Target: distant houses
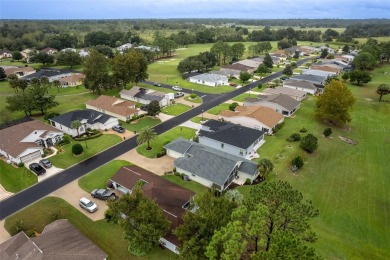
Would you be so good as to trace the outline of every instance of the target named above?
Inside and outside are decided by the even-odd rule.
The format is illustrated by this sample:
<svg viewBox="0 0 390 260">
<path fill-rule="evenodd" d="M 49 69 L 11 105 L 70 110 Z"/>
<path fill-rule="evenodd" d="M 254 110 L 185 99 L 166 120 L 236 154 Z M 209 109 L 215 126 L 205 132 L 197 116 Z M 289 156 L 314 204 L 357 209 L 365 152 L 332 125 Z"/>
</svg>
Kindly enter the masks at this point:
<svg viewBox="0 0 390 260">
<path fill-rule="evenodd" d="M 223 75 L 213 74 L 209 73 L 205 73 L 205 74 L 196 75 L 196 76 L 189 77 L 189 81 L 193 83 L 205 85 L 215 87 L 222 85 L 228 85 L 228 77 Z"/>
<path fill-rule="evenodd" d="M 283 115 L 288 117 L 292 115 L 298 110 L 300 106 L 300 102 L 293 98 L 287 95 L 283 94 L 276 94 L 274 95 L 260 95 L 255 98 L 246 98 L 244 102 L 244 106 L 254 106 L 252 105 L 261 106 L 265 106 L 273 109 L 277 112 Z"/>
<path fill-rule="evenodd" d="M 157 91 L 150 89 L 143 88 L 138 86 L 134 86 L 129 90 L 123 90 L 119 93 L 121 98 L 144 104 L 146 105 L 150 103 L 151 101 L 156 100 L 158 101 L 161 107 L 164 107 L 170 105 L 171 100 L 174 99 L 173 94 L 172 95 Z"/>
</svg>

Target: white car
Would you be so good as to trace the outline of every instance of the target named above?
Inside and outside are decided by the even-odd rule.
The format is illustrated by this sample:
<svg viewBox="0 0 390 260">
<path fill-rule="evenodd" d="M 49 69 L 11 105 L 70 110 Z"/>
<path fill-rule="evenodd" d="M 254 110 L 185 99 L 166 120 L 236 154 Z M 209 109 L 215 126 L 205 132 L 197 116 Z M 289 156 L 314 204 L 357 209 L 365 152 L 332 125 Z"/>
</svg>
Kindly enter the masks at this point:
<svg viewBox="0 0 390 260">
<path fill-rule="evenodd" d="M 177 86 L 173 86 L 172 89 L 177 91 L 181 91 L 183 89 L 181 87 Z"/>
<path fill-rule="evenodd" d="M 80 207 L 86 210 L 91 213 L 96 212 L 98 208 L 96 204 L 88 199 L 84 197 L 80 199 L 79 202 Z"/>
</svg>

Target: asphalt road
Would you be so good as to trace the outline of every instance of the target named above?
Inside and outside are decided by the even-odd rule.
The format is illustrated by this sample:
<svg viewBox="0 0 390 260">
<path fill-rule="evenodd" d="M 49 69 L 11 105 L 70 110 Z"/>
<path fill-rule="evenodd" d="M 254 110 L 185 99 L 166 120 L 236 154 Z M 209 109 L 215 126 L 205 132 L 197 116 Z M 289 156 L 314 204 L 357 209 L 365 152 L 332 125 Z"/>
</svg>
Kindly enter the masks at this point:
<svg viewBox="0 0 390 260">
<path fill-rule="evenodd" d="M 137 136 L 135 136 L 116 145 L 92 157 L 61 172 L 54 176 L 32 186 L 0 202 L 0 220 L 1 220 L 31 204 L 41 199 L 54 191 L 112 160 L 137 146 L 136 140 Z M 154 128 L 158 134 L 163 133 L 184 122 L 230 99 L 258 86 L 259 83 L 265 83 L 281 76 L 282 72 L 278 72 L 228 93 L 225 94 L 211 95 L 205 100 L 203 104 L 156 126 Z M 305 59 L 297 63 L 299 65 L 303 64 L 309 59 Z"/>
</svg>

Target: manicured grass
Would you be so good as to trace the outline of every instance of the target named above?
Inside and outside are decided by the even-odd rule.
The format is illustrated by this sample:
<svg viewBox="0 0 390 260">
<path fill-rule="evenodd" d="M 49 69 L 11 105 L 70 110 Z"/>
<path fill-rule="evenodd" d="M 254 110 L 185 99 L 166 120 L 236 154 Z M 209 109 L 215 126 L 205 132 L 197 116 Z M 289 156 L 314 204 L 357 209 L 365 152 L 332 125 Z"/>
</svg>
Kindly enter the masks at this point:
<svg viewBox="0 0 390 260">
<path fill-rule="evenodd" d="M 208 188 L 194 181 L 184 181 L 181 176 L 170 175 L 166 175 L 162 177 L 168 180 L 179 185 L 184 187 L 196 193 L 201 193 L 201 192 L 206 190 Z"/>
<path fill-rule="evenodd" d="M 119 225 L 106 222 L 105 220 L 93 221 L 61 198 L 51 197 L 47 197 L 5 219 L 5 227 L 10 234 L 15 234 L 15 224 L 22 219 L 24 230 L 33 230 L 41 233 L 46 225 L 54 221 L 53 216 L 59 214 L 59 218 L 66 219 L 87 237 L 108 254 L 108 259 L 144 259 L 146 258 L 136 257 L 128 252 L 128 242 L 124 238 L 124 231 Z M 148 259 L 175 259 L 178 257 L 169 250 L 163 250 L 156 246 L 152 250 L 146 257 Z"/>
<path fill-rule="evenodd" d="M 226 103 L 223 103 L 219 105 L 207 111 L 207 112 L 211 114 L 218 115 L 221 111 L 226 110 L 228 110 L 230 104 Z"/>
<path fill-rule="evenodd" d="M 390 199 L 389 195 L 390 181 L 390 172 L 386 164 L 390 150 L 390 130 L 389 126 L 390 102 L 378 103 L 378 97 L 375 93 L 377 86 L 383 82 L 390 82 L 390 74 L 382 73 L 390 70 L 390 64 L 373 71 L 373 81 L 363 87 L 348 85 L 357 101 L 351 114 L 352 120 L 344 129 L 332 127 L 333 133 L 330 138 L 326 138 L 321 134 L 328 126 L 318 121 L 314 116 L 317 97 L 310 97 L 302 103 L 294 118 L 286 118 L 284 127 L 273 136 L 266 136 L 266 142 L 259 150 L 260 156 L 270 158 L 275 165 L 275 173 L 268 177 L 267 180 L 279 179 L 288 181 L 319 209 L 320 215 L 313 221 L 313 228 L 319 238 L 315 246 L 320 254 L 326 259 L 389 259 L 390 229 Z M 302 127 L 308 128 L 308 132 L 300 135 L 311 133 L 319 138 L 319 149 L 312 154 L 308 154 L 300 149 L 298 143 L 293 143 L 291 148 L 287 147 L 286 138 L 295 132 L 299 132 Z M 288 169 L 291 161 L 297 155 L 303 156 L 306 165 L 294 176 Z M 359 142 L 355 147 L 340 140 L 338 136 L 346 136 Z M 240 190 L 245 192 L 246 186 Z"/>
<path fill-rule="evenodd" d="M 199 123 L 200 124 L 202 120 L 202 117 L 195 117 L 190 120 L 195 123 Z M 203 121 L 208 120 L 208 119 L 209 118 L 203 117 Z"/>
<path fill-rule="evenodd" d="M 203 102 L 202 98 L 197 96 L 195 99 L 191 99 L 190 96 L 187 96 L 183 98 L 186 99 L 184 100 L 194 103 L 201 103 Z"/>
<path fill-rule="evenodd" d="M 172 116 L 176 116 L 181 114 L 187 111 L 192 108 L 190 106 L 179 103 L 175 103 L 175 104 L 165 107 L 161 112 L 165 114 L 172 115 Z"/>
<path fill-rule="evenodd" d="M 76 141 L 72 140 L 71 143 L 66 145 L 62 147 L 65 152 L 61 154 L 56 155 L 50 158 L 50 161 L 57 167 L 65 169 L 77 163 L 98 153 L 120 142 L 121 140 L 120 136 L 114 135 L 105 134 L 97 138 L 91 139 L 86 141 L 88 147 L 87 149 L 84 141 Z M 83 146 L 84 150 L 83 154 L 77 157 L 72 154 L 72 144 L 79 143 Z"/>
<path fill-rule="evenodd" d="M 157 118 L 153 118 L 153 117 L 148 116 L 132 122 L 131 123 L 121 122 L 121 126 L 126 129 L 133 132 L 138 132 L 142 129 L 145 128 L 149 128 L 161 123 L 161 120 Z"/>
<path fill-rule="evenodd" d="M 163 146 L 167 144 L 173 140 L 178 138 L 181 137 L 186 139 L 190 139 L 194 137 L 196 131 L 193 129 L 186 127 L 180 126 L 178 126 L 164 133 L 159 136 L 153 141 L 150 144 L 152 148 L 151 150 L 146 150 L 147 145 L 143 144 L 137 147 L 136 149 L 138 153 L 146 157 L 151 158 L 156 158 L 157 154 L 163 151 Z"/>
<path fill-rule="evenodd" d="M 78 180 L 78 183 L 80 187 L 84 190 L 89 193 L 94 189 L 101 188 L 106 188 L 106 184 L 109 179 L 123 166 L 127 166 L 131 165 L 131 163 L 127 161 L 121 160 L 113 160 L 108 163 L 89 173 Z"/>
<path fill-rule="evenodd" d="M 2 160 L 0 160 L 0 183 L 7 191 L 15 193 L 20 191 L 36 183 L 38 179 L 36 175 L 24 167 L 16 168 L 8 164 Z"/>
<path fill-rule="evenodd" d="M 258 96 L 255 94 L 254 94 L 245 93 L 241 94 L 232 99 L 233 100 L 237 102 L 244 102 L 246 98 L 251 97 L 251 98 L 255 98 Z"/>
</svg>

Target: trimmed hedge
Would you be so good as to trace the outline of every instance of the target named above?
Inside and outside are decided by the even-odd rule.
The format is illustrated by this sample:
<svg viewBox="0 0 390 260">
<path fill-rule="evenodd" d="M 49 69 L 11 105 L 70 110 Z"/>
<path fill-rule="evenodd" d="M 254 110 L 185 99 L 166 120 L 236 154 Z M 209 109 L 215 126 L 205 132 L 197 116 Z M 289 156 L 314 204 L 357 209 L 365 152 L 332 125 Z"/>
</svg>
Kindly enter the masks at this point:
<svg viewBox="0 0 390 260">
<path fill-rule="evenodd" d="M 72 153 L 75 155 L 79 155 L 83 153 L 83 148 L 81 144 L 77 143 L 73 145 L 72 148 Z"/>
</svg>

